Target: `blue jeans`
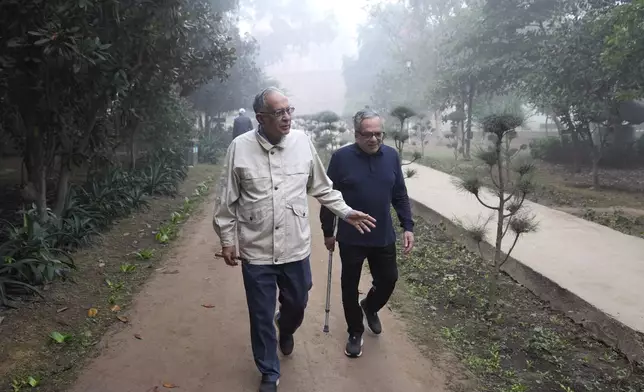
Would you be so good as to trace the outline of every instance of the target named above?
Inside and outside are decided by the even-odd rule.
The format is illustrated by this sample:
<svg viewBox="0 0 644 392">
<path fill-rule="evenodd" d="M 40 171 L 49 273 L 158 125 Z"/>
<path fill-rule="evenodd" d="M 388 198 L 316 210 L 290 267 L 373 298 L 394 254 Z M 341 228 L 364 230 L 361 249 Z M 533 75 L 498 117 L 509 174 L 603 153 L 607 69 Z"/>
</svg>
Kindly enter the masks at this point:
<svg viewBox="0 0 644 392">
<path fill-rule="evenodd" d="M 274 320 L 277 292 L 279 287 L 280 319 L 280 333 L 286 335 L 292 335 L 302 323 L 308 300 L 308 293 L 312 286 L 311 270 L 309 256 L 303 260 L 279 265 L 253 265 L 246 262 L 242 262 L 242 272 L 249 312 L 250 322 L 251 344 L 255 362 L 264 379 L 268 381 L 277 381 L 280 375 L 280 364 L 277 351 L 277 340 Z"/>
</svg>

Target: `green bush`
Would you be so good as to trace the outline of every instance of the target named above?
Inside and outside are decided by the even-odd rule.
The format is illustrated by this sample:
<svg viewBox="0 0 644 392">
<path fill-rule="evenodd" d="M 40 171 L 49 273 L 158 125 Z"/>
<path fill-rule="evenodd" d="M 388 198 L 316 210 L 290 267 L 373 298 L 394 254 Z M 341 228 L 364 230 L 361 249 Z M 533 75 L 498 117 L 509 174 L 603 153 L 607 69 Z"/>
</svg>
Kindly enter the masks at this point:
<svg viewBox="0 0 644 392">
<path fill-rule="evenodd" d="M 227 147 L 228 147 L 232 140 L 232 132 L 217 131 L 201 138 L 199 142 L 199 146 L 198 159 L 200 163 L 204 163 L 217 164 L 221 157 L 225 155 Z"/>
<path fill-rule="evenodd" d="M 640 159 L 644 159 L 644 134 L 643 134 L 636 140 L 634 148 L 637 153 L 637 154 Z"/>
<path fill-rule="evenodd" d="M 568 144 L 564 145 L 559 137 L 545 137 L 547 138 L 534 139 L 529 144 L 531 156 L 535 159 L 539 159 L 550 162 L 563 162 L 567 161 L 568 156 L 571 152 L 568 148 Z"/>
<path fill-rule="evenodd" d="M 38 223 L 36 208 L 22 212 L 22 226 L 16 227 L 7 222 L 5 237 L 9 239 L 0 245 L 0 303 L 6 304 L 11 295 L 33 292 L 38 293 L 36 286 L 49 282 L 57 278 L 64 278 L 74 264 L 69 252 L 81 247 L 89 245 L 101 232 L 109 228 L 118 219 L 149 206 L 147 199 L 150 195 L 177 195 L 179 184 L 187 177 L 187 167 L 182 154 L 170 149 L 162 149 L 141 159 L 140 171 L 129 172 L 117 167 L 104 172 L 93 174 L 84 185 L 71 187 L 61 216 L 57 217 L 50 213 L 46 222 Z"/>
<path fill-rule="evenodd" d="M 0 303 L 7 305 L 7 299 L 13 294 L 22 294 L 26 292 L 32 292 L 39 293 L 36 286 L 53 281 L 56 278 L 65 278 L 70 269 L 75 268 L 73 260 L 69 253 L 58 246 L 66 239 L 65 233 L 58 232 L 54 226 L 41 226 L 36 219 L 37 214 L 35 208 L 28 211 L 22 211 L 23 222 L 21 226 L 17 227 L 7 222 L 7 228 L 8 240 L 0 245 Z"/>
<path fill-rule="evenodd" d="M 638 139 L 635 143 L 628 145 L 607 145 L 603 147 L 602 153 L 602 157 L 599 163 L 600 167 L 609 168 L 625 168 L 632 167 L 644 164 L 644 136 Z M 568 138 L 564 139 L 564 143 L 559 137 L 548 137 L 530 141 L 530 152 L 533 158 L 553 163 L 571 163 L 574 155 L 573 145 Z M 579 154 L 580 163 L 587 165 L 591 165 L 591 152 L 590 148 L 586 142 L 580 141 L 578 154 Z"/>
</svg>

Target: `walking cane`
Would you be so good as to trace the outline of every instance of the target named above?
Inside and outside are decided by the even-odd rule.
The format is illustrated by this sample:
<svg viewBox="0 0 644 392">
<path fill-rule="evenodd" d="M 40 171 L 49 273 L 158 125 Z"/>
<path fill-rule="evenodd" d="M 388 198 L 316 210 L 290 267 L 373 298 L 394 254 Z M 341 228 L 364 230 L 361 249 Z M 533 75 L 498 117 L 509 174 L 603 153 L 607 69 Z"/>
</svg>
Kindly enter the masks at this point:
<svg viewBox="0 0 644 392">
<path fill-rule="evenodd" d="M 325 316 L 325 321 L 323 329 L 324 334 L 329 332 L 329 324 L 330 302 L 331 291 L 332 275 L 332 269 L 333 251 L 329 251 L 328 266 L 328 274 L 326 292 Z"/>
<path fill-rule="evenodd" d="M 323 329 L 324 334 L 329 332 L 329 321 L 331 292 L 332 274 L 332 270 L 333 252 L 334 251 L 330 250 L 328 260 L 328 272 L 326 293 L 325 316 L 325 321 Z M 337 222 L 337 218 L 334 218 L 333 225 L 335 231 L 336 226 Z"/>
</svg>

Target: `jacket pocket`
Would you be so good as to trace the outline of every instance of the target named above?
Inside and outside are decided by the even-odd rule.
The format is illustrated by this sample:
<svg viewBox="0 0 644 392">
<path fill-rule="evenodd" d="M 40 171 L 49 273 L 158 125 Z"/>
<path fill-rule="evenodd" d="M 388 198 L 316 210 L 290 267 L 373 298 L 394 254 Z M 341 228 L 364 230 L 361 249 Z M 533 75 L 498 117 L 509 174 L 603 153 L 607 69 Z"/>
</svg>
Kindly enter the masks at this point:
<svg viewBox="0 0 644 392">
<path fill-rule="evenodd" d="M 309 162 L 305 163 L 300 163 L 290 164 L 286 166 L 285 165 L 284 172 L 285 174 L 290 176 L 291 175 L 305 175 L 308 177 L 310 173 L 311 169 L 311 164 L 312 163 Z"/>
<path fill-rule="evenodd" d="M 262 169 L 240 168 L 239 173 L 242 188 L 243 188 L 251 195 L 255 196 L 270 192 L 272 185 L 272 179 L 269 171 Z"/>
<path fill-rule="evenodd" d="M 299 250 L 304 246 L 308 247 L 310 240 L 310 230 L 308 209 L 308 205 L 305 203 L 287 203 L 285 222 L 286 226 L 287 244 L 292 251 Z"/>
<path fill-rule="evenodd" d="M 250 244 L 260 246 L 262 246 L 265 241 L 272 238 L 271 233 L 272 233 L 271 220 L 267 219 L 271 214 L 271 208 L 245 208 L 237 210 L 237 217 L 239 228 L 240 247 L 247 246 Z"/>
</svg>

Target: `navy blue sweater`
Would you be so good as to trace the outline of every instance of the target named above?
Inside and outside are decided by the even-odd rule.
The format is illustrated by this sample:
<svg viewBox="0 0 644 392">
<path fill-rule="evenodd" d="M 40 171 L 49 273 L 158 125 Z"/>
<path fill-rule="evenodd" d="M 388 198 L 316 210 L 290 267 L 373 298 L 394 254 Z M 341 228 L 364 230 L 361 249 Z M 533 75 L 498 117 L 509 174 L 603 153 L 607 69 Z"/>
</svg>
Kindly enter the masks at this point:
<svg viewBox="0 0 644 392">
<path fill-rule="evenodd" d="M 342 243 L 350 245 L 373 247 L 382 247 L 390 245 L 396 241 L 396 236 L 390 211 L 392 205 L 395 209 L 402 228 L 406 231 L 413 231 L 414 224 L 412 217 L 410 205 L 399 156 L 396 150 L 383 144 L 376 154 L 367 154 L 355 144 L 340 148 L 333 154 L 327 172 L 328 176 L 333 182 L 335 188 L 341 192 L 346 203 L 354 209 L 367 213 L 376 219 L 376 228 L 369 233 L 360 234 L 354 227 L 342 220 L 338 221 L 337 240 Z M 325 237 L 332 237 L 334 230 L 334 214 L 323 206 L 320 211 L 320 219 Z"/>
</svg>

